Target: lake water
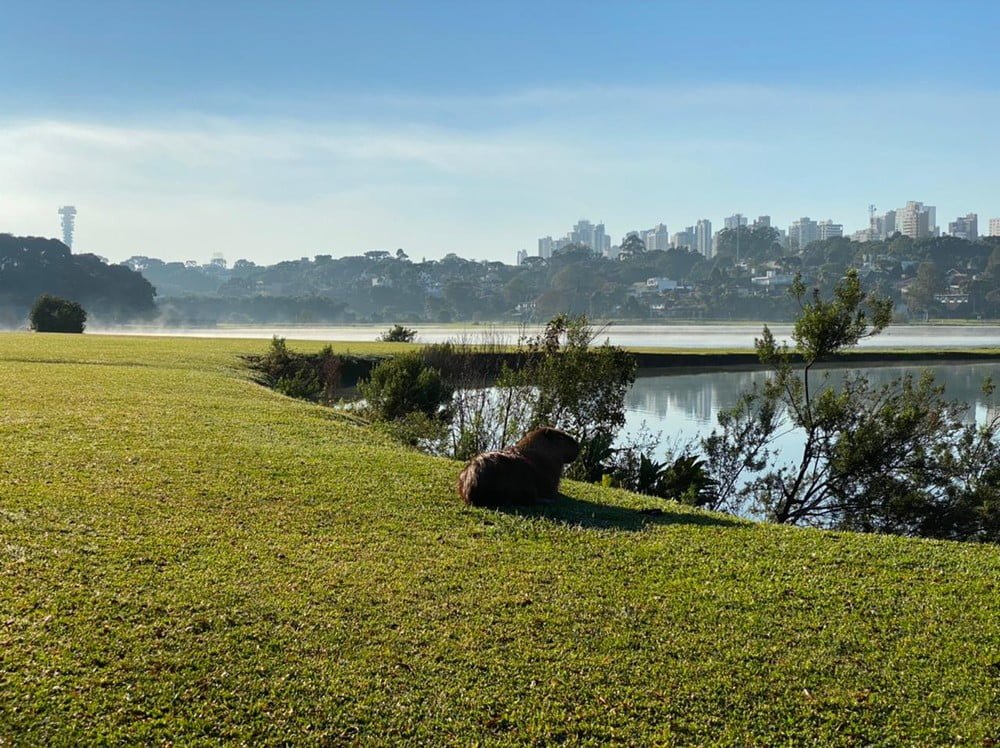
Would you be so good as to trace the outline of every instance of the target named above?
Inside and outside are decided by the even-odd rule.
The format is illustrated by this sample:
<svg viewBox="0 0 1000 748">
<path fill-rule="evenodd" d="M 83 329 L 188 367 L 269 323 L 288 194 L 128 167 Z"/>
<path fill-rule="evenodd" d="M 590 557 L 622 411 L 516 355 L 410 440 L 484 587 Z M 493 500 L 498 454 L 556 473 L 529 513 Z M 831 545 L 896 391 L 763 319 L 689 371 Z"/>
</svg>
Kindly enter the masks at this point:
<svg viewBox="0 0 1000 748">
<path fill-rule="evenodd" d="M 764 380 L 766 373 L 761 371 L 743 371 L 639 377 L 626 397 L 627 415 L 623 436 L 637 433 L 644 423 L 652 432 L 661 434 L 661 443 L 682 445 L 693 439 L 706 436 L 716 427 L 718 412 L 735 404 L 741 392 Z M 906 373 L 911 373 L 916 377 L 925 369 L 932 371 L 938 381 L 945 386 L 946 396 L 970 404 L 967 421 L 984 422 L 991 408 L 981 390 L 983 380 L 987 377 L 1000 384 L 1000 364 L 962 364 L 954 365 L 872 367 L 864 370 L 873 383 L 885 383 Z M 780 443 L 781 450 L 787 454 L 794 453 L 802 444 L 801 435 L 792 434 Z M 846 371 L 842 368 L 818 371 L 819 377 L 828 371 L 833 382 Z M 811 379 L 814 387 L 820 378 L 814 375 Z"/>
<path fill-rule="evenodd" d="M 762 323 L 721 324 L 692 324 L 637 325 L 619 324 L 608 326 L 598 340 L 609 339 L 612 344 L 629 347 L 731 348 L 752 348 L 755 337 L 760 335 Z M 220 327 L 210 328 L 156 328 L 136 326 L 88 329 L 88 334 L 121 334 L 268 339 L 276 335 L 292 340 L 347 341 L 372 341 L 391 325 L 377 325 Z M 1000 347 L 1000 325 L 895 325 L 878 336 L 861 342 L 861 347 L 955 348 Z M 484 335 L 514 344 L 522 334 L 535 335 L 542 329 L 537 326 L 530 327 L 477 325 L 426 325 L 411 323 L 418 332 L 417 342 L 433 343 L 454 340 L 481 341 Z M 792 325 L 777 324 L 770 327 L 779 340 L 788 338 Z"/>
</svg>

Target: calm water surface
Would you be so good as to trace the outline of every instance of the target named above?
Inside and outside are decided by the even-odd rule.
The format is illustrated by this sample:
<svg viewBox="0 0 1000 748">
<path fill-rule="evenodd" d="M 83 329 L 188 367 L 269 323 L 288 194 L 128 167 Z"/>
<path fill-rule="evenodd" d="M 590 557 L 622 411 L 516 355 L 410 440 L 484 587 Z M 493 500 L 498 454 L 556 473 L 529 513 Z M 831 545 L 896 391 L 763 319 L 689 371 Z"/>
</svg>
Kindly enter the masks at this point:
<svg viewBox="0 0 1000 748">
<path fill-rule="evenodd" d="M 708 435 L 717 424 L 717 412 L 735 404 L 740 393 L 766 377 L 765 372 L 717 372 L 697 374 L 639 377 L 626 397 L 627 413 L 623 436 L 637 433 L 644 423 L 653 433 L 660 432 L 663 446 L 674 443 L 683 444 L 691 440 Z M 962 364 L 948 365 L 865 368 L 865 372 L 873 383 L 883 384 L 908 372 L 917 377 L 925 369 L 932 371 L 938 381 L 945 385 L 946 397 L 970 404 L 967 419 L 983 422 L 992 409 L 981 390 L 983 380 L 987 377 L 1000 384 L 1000 364 Z M 786 453 L 801 447 L 802 439 L 793 433 L 781 443 L 781 450 Z M 832 369 L 820 372 L 810 380 L 814 385 L 827 372 L 833 382 L 844 373 L 844 369 Z"/>
</svg>

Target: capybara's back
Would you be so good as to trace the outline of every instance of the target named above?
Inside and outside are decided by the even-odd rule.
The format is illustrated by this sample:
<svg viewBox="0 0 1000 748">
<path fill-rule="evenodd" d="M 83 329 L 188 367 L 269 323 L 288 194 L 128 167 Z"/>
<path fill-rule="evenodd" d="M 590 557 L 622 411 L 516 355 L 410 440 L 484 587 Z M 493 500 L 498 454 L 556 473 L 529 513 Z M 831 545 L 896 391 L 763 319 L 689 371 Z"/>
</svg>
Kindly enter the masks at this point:
<svg viewBox="0 0 1000 748">
<path fill-rule="evenodd" d="M 458 478 L 458 492 L 464 503 L 480 506 L 497 506 L 530 503 L 540 498 L 554 497 L 557 493 L 563 464 L 572 462 L 579 453 L 578 443 L 569 435 L 556 429 L 544 427 L 528 433 L 514 446 L 501 451 L 480 454 L 466 465 Z"/>
<path fill-rule="evenodd" d="M 529 461 L 522 456 L 511 451 L 486 452 L 478 455 L 463 469 L 458 480 L 459 494 L 464 503 L 479 506 L 498 506 L 512 504 L 529 503 L 537 499 L 539 495 L 536 471 Z"/>
</svg>

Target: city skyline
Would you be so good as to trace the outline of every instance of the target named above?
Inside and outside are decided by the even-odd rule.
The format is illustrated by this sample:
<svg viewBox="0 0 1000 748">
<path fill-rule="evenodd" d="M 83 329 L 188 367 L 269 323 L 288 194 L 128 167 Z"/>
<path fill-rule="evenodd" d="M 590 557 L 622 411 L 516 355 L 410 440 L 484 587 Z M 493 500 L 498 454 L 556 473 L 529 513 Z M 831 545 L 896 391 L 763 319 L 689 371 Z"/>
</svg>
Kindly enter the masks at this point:
<svg viewBox="0 0 1000 748">
<path fill-rule="evenodd" d="M 319 253 L 346 254 L 401 246 L 413 257 L 465 256 L 506 261 L 557 226 L 570 226 L 585 214 L 604 221 L 610 235 L 664 223 L 673 234 L 708 216 L 716 227 L 727 214 L 768 215 L 781 228 L 804 216 L 836 220 L 847 234 L 866 226 L 869 202 L 886 211 L 916 194 L 936 206 L 940 225 L 974 212 L 982 224 L 1000 214 L 999 155 L 993 124 L 1000 114 L 999 62 L 993 50 L 1000 9 L 987 2 L 967 3 L 962 45 L 939 44 L 938 5 L 920 2 L 789 9 L 787 3 L 684 5 L 477 4 L 253 6 L 222 2 L 208 6 L 182 1 L 160 5 L 44 3 L 7 8 L 0 32 L 0 232 L 58 237 L 57 206 L 76 205 L 75 252 L 95 252 L 116 261 L 138 254 L 181 260 L 215 254 L 266 262 Z M 658 50 L 636 42 L 652 29 L 670 30 L 671 43 Z"/>
<path fill-rule="evenodd" d="M 722 219 L 723 230 L 731 230 L 739 226 L 750 228 L 769 227 L 777 231 L 778 241 L 788 248 L 803 248 L 812 242 L 843 236 L 853 241 L 884 240 L 897 233 L 916 239 L 947 235 L 974 241 L 984 236 L 1000 236 L 1000 218 L 988 218 L 988 231 L 982 235 L 978 229 L 978 214 L 972 212 L 948 222 L 946 231 L 937 224 L 937 207 L 910 199 L 904 206 L 878 214 L 875 204 L 869 204 L 867 226 L 855 231 L 845 231 L 844 224 L 828 219 L 814 220 L 805 215 L 791 222 L 787 229 L 776 225 L 769 214 L 760 215 L 752 221 L 743 213 L 735 213 Z M 708 258 L 714 257 L 714 241 L 720 232 L 713 232 L 711 219 L 704 218 L 676 232 L 670 232 L 668 226 L 661 222 L 648 229 L 627 229 L 618 244 L 613 244 L 603 221 L 595 227 L 585 218 L 579 220 L 564 236 L 555 238 L 550 234 L 538 239 L 536 253 L 523 249 L 517 250 L 517 264 L 521 264 L 522 258 L 533 255 L 548 259 L 556 251 L 568 245 L 581 244 L 614 259 L 621 244 L 627 236 L 633 234 L 642 239 L 647 250 L 686 247 Z M 603 241 L 594 241 L 596 227 Z M 588 226 L 593 231 L 589 238 L 586 233 Z"/>
</svg>

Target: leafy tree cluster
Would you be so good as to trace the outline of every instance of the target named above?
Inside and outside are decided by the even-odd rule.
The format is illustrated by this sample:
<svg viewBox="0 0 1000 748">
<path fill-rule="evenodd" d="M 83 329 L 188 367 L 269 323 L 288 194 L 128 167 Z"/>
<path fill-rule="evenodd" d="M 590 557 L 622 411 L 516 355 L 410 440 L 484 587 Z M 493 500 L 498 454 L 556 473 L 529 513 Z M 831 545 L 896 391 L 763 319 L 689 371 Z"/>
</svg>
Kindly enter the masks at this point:
<svg viewBox="0 0 1000 748">
<path fill-rule="evenodd" d="M 56 240 L 0 234 L 0 324 L 15 326 L 23 324 L 32 305 L 39 296 L 46 294 L 74 300 L 86 308 L 93 319 L 110 322 L 121 322 L 145 318 L 155 314 L 154 288 L 143 276 L 123 266 L 110 264 L 93 254 L 72 254 L 68 247 Z"/>
<path fill-rule="evenodd" d="M 719 429 L 701 442 L 717 489 L 702 502 L 712 508 L 761 514 L 777 522 L 958 539 L 1000 541 L 999 417 L 982 426 L 963 423 L 964 404 L 948 401 L 929 373 L 917 378 L 908 375 L 876 388 L 860 372 L 847 373 L 838 386 L 828 371 L 819 377 L 816 366 L 867 337 L 879 334 L 891 321 L 891 301 L 862 291 L 858 273 L 852 270 L 837 284 L 829 300 L 815 288 L 810 295 L 799 278 L 791 289 L 800 310 L 792 334 L 793 346 L 779 345 L 766 325 L 756 344 L 758 356 L 771 372 L 765 384 L 745 392 L 736 406 L 719 415 Z M 777 460 L 775 444 L 791 428 L 804 436 L 801 452 L 791 463 Z"/>
<path fill-rule="evenodd" d="M 403 253 L 375 253 L 337 258 L 325 254 L 263 266 L 241 259 L 229 270 L 217 264 L 169 263 L 137 255 L 126 263 L 153 279 L 161 297 L 177 307 L 177 299 L 210 298 L 219 318 L 234 322 L 252 315 L 245 310 L 267 298 L 326 298 L 343 305 L 338 315 L 314 321 L 435 321 L 503 319 L 538 321 L 564 314 L 603 318 L 646 318 L 652 315 L 691 319 L 738 319 L 791 320 L 796 312 L 780 286 L 773 289 L 754 285 L 752 277 L 769 272 L 788 275 L 799 273 L 828 294 L 849 268 L 858 268 L 866 284 L 919 318 L 933 316 L 1000 317 L 1000 256 L 994 238 L 971 242 L 949 236 L 915 240 L 899 235 L 885 241 L 857 242 L 841 237 L 815 242 L 800 250 L 784 251 L 777 231 L 769 226 L 721 230 L 717 239 L 717 255 L 709 260 L 687 249 L 648 251 L 639 236 L 626 237 L 621 258 L 613 260 L 597 255 L 584 245 L 568 245 L 546 260 L 531 256 L 523 266 L 466 260 L 452 253 L 439 261 L 412 261 Z M 630 286 L 653 277 L 668 277 L 684 285 L 687 290 L 660 294 L 653 299 L 636 297 Z M 968 295 L 968 303 L 946 305 L 938 301 L 954 271 L 964 274 L 958 292 Z"/>
</svg>

